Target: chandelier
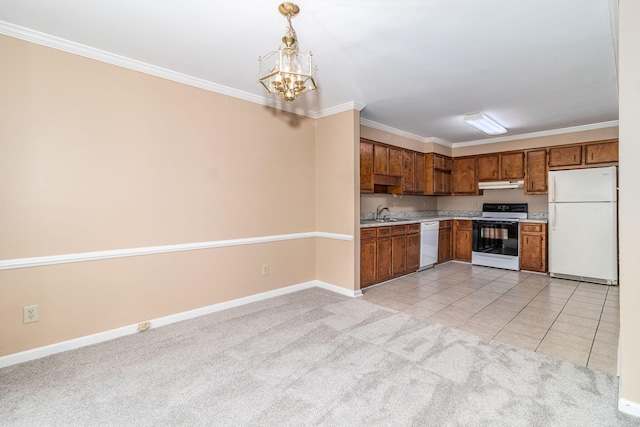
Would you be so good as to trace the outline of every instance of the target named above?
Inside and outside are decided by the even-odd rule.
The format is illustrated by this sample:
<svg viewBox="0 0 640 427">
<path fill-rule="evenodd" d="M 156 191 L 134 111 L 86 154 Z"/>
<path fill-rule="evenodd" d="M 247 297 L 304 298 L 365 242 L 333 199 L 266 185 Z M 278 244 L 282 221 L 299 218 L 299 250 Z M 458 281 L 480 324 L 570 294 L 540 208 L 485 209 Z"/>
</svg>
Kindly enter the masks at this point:
<svg viewBox="0 0 640 427">
<path fill-rule="evenodd" d="M 300 53 L 296 34 L 291 24 L 291 18 L 295 17 L 300 11 L 299 7 L 292 3 L 281 3 L 278 8 L 279 12 L 286 17 L 288 24 L 285 35 L 282 39 L 283 45 L 278 50 L 269 53 L 263 57 L 259 57 L 259 81 L 269 93 L 277 94 L 287 101 L 294 101 L 298 95 L 318 89 L 315 76 L 317 69 L 312 64 L 312 53 Z"/>
</svg>

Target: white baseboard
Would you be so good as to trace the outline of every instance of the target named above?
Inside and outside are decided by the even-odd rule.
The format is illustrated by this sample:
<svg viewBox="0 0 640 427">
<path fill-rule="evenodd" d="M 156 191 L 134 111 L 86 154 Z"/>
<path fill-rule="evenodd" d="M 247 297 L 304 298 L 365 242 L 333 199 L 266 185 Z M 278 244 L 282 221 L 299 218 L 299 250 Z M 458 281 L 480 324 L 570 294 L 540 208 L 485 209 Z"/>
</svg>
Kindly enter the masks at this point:
<svg viewBox="0 0 640 427">
<path fill-rule="evenodd" d="M 306 282 L 232 300 L 155 319 L 147 320 L 153 329 L 159 327 L 228 309 L 315 287 L 319 287 L 339 294 L 351 297 L 357 297 L 362 295 L 361 290 L 351 290 L 316 280 Z M 138 323 L 134 324 L 94 334 L 33 349 L 0 357 L 0 368 L 18 364 L 66 351 L 83 347 L 138 333 Z"/>
<path fill-rule="evenodd" d="M 620 397 L 618 405 L 618 409 L 622 412 L 636 417 L 640 417 L 640 403 L 634 402 Z"/>
<path fill-rule="evenodd" d="M 343 295 L 350 297 L 359 297 L 363 295 L 361 290 L 355 290 L 355 291 L 344 288 L 324 282 L 316 280 L 315 282 L 315 286 L 337 293 Z"/>
</svg>

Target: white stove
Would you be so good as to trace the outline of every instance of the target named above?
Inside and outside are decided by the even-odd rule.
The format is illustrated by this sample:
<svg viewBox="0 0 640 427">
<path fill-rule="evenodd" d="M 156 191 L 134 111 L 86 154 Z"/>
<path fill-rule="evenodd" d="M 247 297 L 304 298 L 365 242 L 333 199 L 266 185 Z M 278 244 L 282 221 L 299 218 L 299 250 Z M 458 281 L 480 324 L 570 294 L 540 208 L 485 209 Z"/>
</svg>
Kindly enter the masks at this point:
<svg viewBox="0 0 640 427">
<path fill-rule="evenodd" d="M 483 207 L 482 216 L 473 218 L 473 239 L 472 264 L 519 271 L 519 221 L 528 217 L 528 205 L 525 203 L 507 204 L 485 203 Z"/>
</svg>

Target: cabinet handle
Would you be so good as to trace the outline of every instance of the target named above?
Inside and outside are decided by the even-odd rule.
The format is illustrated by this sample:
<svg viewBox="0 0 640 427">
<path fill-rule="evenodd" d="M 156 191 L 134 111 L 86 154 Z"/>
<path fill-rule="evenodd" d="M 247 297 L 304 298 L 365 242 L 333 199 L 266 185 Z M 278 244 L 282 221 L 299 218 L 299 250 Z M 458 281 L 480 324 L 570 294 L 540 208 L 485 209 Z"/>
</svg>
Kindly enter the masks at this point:
<svg viewBox="0 0 640 427">
<path fill-rule="evenodd" d="M 573 159 L 574 163 L 576 160 L 576 156 L 574 153 Z"/>
<path fill-rule="evenodd" d="M 593 162 L 594 157 L 594 153 L 591 153 L 591 159 Z"/>
</svg>

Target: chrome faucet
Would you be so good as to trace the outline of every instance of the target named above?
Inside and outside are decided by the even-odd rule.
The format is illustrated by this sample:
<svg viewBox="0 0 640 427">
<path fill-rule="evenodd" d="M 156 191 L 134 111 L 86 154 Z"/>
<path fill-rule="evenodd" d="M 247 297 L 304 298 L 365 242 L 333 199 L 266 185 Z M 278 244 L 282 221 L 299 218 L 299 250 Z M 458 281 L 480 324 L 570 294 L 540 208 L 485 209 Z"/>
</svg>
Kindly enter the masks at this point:
<svg viewBox="0 0 640 427">
<path fill-rule="evenodd" d="M 390 213 L 389 209 L 387 207 L 383 207 L 383 205 L 381 204 L 377 207 L 376 211 L 375 220 L 381 219 L 382 212 L 383 213 L 386 209 L 387 213 Z"/>
</svg>

